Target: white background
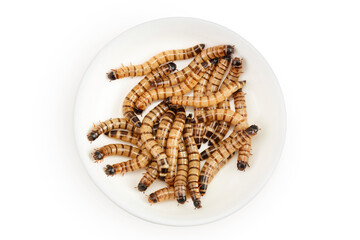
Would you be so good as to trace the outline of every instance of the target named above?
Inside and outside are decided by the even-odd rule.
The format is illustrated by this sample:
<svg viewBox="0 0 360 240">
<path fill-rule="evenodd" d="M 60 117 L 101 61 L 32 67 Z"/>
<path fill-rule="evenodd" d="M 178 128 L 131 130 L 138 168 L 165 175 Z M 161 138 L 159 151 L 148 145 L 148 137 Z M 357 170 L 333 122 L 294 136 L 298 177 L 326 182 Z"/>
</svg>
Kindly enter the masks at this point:
<svg viewBox="0 0 360 240">
<path fill-rule="evenodd" d="M 244 239 L 340 239 L 359 239 L 360 206 L 359 107 L 360 56 L 359 9 L 355 1 L 148 1 L 65 1 L 2 1 L 0 5 L 0 18 L 1 34 L 0 39 L 1 87 L 0 102 L 2 115 L 0 119 L 2 128 L 0 177 L 1 191 L 0 205 L 1 239 L 125 239 L 136 238 L 157 239 L 161 237 L 180 239 L 195 237 L 214 239 L 236 237 Z M 87 174 L 78 156 L 73 135 L 73 110 L 77 89 L 87 67 L 96 54 L 104 45 L 123 31 L 144 21 L 171 16 L 185 16 L 203 18 L 223 25 L 237 32 L 255 46 L 268 61 L 278 78 L 285 97 L 288 121 L 287 139 L 281 160 L 271 179 L 260 194 L 244 208 L 223 220 L 202 226 L 183 228 L 169 227 L 149 223 L 132 216 L 116 206 L 95 186 Z"/>
</svg>

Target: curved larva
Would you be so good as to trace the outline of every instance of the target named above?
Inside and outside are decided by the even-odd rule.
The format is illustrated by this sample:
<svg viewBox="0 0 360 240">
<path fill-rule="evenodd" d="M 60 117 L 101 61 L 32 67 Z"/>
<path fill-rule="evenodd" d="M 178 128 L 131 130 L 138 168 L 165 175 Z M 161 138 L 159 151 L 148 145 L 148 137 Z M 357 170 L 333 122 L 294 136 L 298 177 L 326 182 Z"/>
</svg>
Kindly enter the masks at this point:
<svg viewBox="0 0 360 240">
<path fill-rule="evenodd" d="M 127 142 L 132 144 L 137 145 L 139 138 L 139 134 L 137 133 L 132 132 L 134 131 L 129 131 L 120 129 L 111 130 L 111 131 L 104 134 L 111 138 L 116 139 Z"/>
<path fill-rule="evenodd" d="M 140 153 L 142 151 L 138 148 L 130 145 L 120 144 L 109 144 L 101 147 L 95 150 L 92 155 L 95 161 L 97 162 L 103 160 L 105 157 L 110 156 L 123 156 L 132 158 L 136 158 Z"/>
<path fill-rule="evenodd" d="M 155 100 L 164 99 L 168 97 L 173 96 L 183 95 L 191 91 L 199 81 L 205 70 L 209 66 L 209 62 L 205 62 L 203 65 L 199 64 L 190 74 L 184 82 L 182 82 L 178 85 L 173 86 L 169 87 L 166 87 L 151 89 L 141 95 L 138 99 L 135 104 L 135 112 L 141 112 L 146 109 L 149 104 Z"/>
<path fill-rule="evenodd" d="M 200 170 L 200 162 L 198 149 L 195 141 L 192 134 L 193 133 L 192 126 L 192 121 L 191 116 L 188 116 L 184 131 L 183 137 L 188 155 L 189 167 L 187 178 L 189 192 L 193 202 L 195 208 L 201 208 L 201 199 L 200 201 L 201 196 L 199 191 L 199 187 L 198 183 Z"/>
<path fill-rule="evenodd" d="M 132 131 L 137 131 L 135 127 L 131 124 L 124 118 L 111 118 L 94 126 L 90 132 L 87 136 L 87 137 L 89 141 L 93 141 L 97 139 L 101 134 L 108 132 L 114 129 L 122 129 Z"/>
<path fill-rule="evenodd" d="M 161 79 L 165 77 L 169 74 L 176 69 L 176 65 L 173 63 L 168 63 L 156 69 L 152 72 L 148 74 L 136 85 L 131 90 L 124 99 L 122 107 L 122 112 L 125 118 L 135 126 L 139 129 L 141 127 L 141 123 L 136 114 L 134 107 L 135 107 L 135 103 L 140 96 L 145 92 L 150 89 L 150 82 L 155 80 L 156 79 Z"/>
<path fill-rule="evenodd" d="M 177 113 L 173 124 L 169 133 L 168 139 L 166 145 L 166 153 L 168 161 L 169 166 L 167 176 L 166 174 L 165 180 L 168 185 L 168 186 L 172 186 L 174 183 L 176 167 L 178 155 L 178 150 L 180 139 L 181 136 L 183 131 L 186 119 L 186 113 L 184 107 L 180 106 L 179 106 L 177 110 Z"/>
<path fill-rule="evenodd" d="M 164 149 L 166 148 L 166 143 L 172 126 L 177 112 L 177 107 L 173 105 L 171 106 L 169 106 L 169 108 L 167 112 L 163 115 L 160 121 L 158 130 L 157 131 L 155 138 L 159 145 Z"/>
<path fill-rule="evenodd" d="M 234 92 L 242 88 L 245 83 L 243 81 L 241 82 L 231 82 L 231 83 L 227 85 L 223 85 L 217 92 L 206 96 L 201 97 L 191 96 L 178 96 L 170 97 L 166 99 L 167 102 L 172 104 L 186 106 L 191 106 L 199 108 L 207 107 L 215 105 L 222 102 L 226 99 L 230 97 Z"/>
<path fill-rule="evenodd" d="M 188 167 L 188 165 L 189 159 L 188 161 L 188 156 L 184 142 L 180 139 L 179 145 L 179 149 L 177 163 L 177 169 L 175 178 L 174 183 L 175 194 L 177 202 L 181 204 L 184 204 L 186 200 L 187 178 L 189 165 Z"/>
<path fill-rule="evenodd" d="M 154 122 L 157 122 L 160 118 L 169 108 L 167 104 L 163 101 L 148 113 L 144 118 L 140 129 L 141 139 L 143 142 L 145 147 L 151 154 L 158 163 L 160 173 L 159 174 L 160 177 L 165 177 L 168 171 L 169 166 L 166 155 L 162 147 L 158 144 L 154 138 L 153 134 L 153 130 Z"/>
<path fill-rule="evenodd" d="M 231 60 L 231 56 L 227 56 L 221 59 L 220 59 L 218 64 L 212 74 L 212 75 L 209 80 L 209 84 L 207 85 L 206 94 L 206 95 L 210 95 L 213 93 L 217 92 L 223 78 L 230 64 Z M 207 123 L 203 137 L 203 143 L 206 143 L 211 136 L 212 136 L 215 131 L 217 127 L 217 123 L 218 122 L 214 121 L 210 123 Z M 216 105 L 213 106 L 205 108 L 205 111 L 216 109 Z"/>
<path fill-rule="evenodd" d="M 201 195 L 205 194 L 209 183 L 209 179 L 214 177 L 214 171 L 217 167 L 220 162 L 223 161 L 245 144 L 251 139 L 251 137 L 257 134 L 258 128 L 255 124 L 243 130 L 236 133 L 234 137 L 229 140 L 229 142 L 225 141 L 220 144 L 218 149 L 211 155 L 209 159 L 207 159 L 201 170 L 199 179 L 199 183 L 200 187 L 199 188 Z"/>
<path fill-rule="evenodd" d="M 212 64 L 205 72 L 197 85 L 195 86 L 194 91 L 194 96 L 196 97 L 200 97 L 205 95 L 207 86 L 210 78 L 218 62 L 218 59 L 213 59 L 211 62 Z M 194 124 L 193 131 L 193 133 L 194 139 L 197 145 L 198 149 L 201 147 L 202 139 L 205 129 L 205 125 L 204 123 L 200 123 L 198 124 Z M 205 109 L 203 108 L 194 108 L 194 116 L 205 116 Z"/>
<path fill-rule="evenodd" d="M 191 58 L 200 53 L 204 49 L 205 45 L 203 44 L 199 44 L 190 48 L 184 49 L 174 50 L 170 50 L 164 51 L 154 56 L 150 59 L 144 63 L 139 65 L 124 66 L 120 68 L 116 69 L 112 69 L 108 74 L 108 79 L 113 80 L 125 77 L 129 77 L 142 76 L 147 74 L 151 72 L 163 64 L 171 61 L 180 60 Z"/>
</svg>

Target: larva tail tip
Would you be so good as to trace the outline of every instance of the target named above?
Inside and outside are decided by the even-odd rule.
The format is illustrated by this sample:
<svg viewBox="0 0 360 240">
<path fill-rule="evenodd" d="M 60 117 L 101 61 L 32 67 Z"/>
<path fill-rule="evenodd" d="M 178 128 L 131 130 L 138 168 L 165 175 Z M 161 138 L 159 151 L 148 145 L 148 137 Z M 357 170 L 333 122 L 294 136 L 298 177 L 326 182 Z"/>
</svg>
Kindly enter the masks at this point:
<svg viewBox="0 0 360 240">
<path fill-rule="evenodd" d="M 134 112 L 138 115 L 142 114 L 143 110 L 136 108 L 134 108 Z"/>
<path fill-rule="evenodd" d="M 202 143 L 203 141 L 203 144 L 207 143 L 209 141 L 207 139 L 203 138 Z"/>
<path fill-rule="evenodd" d="M 145 184 L 140 182 L 138 185 L 138 187 L 137 187 L 139 191 L 143 192 L 146 191 L 147 187 Z"/>
<path fill-rule="evenodd" d="M 201 49 L 204 49 L 205 48 L 205 44 L 201 43 L 203 44 L 199 44 Z"/>
<path fill-rule="evenodd" d="M 177 198 L 177 202 L 180 204 L 184 204 L 186 201 L 186 196 L 180 196 Z"/>
<path fill-rule="evenodd" d="M 106 168 L 105 166 L 104 170 L 107 176 L 113 176 L 115 174 L 115 170 L 112 165 L 106 165 Z"/>
<path fill-rule="evenodd" d="M 110 79 L 110 81 L 116 80 L 116 77 L 113 71 L 112 71 L 108 73 L 107 74 L 108 79 Z"/>
<path fill-rule="evenodd" d="M 243 161 L 239 161 L 238 163 L 237 161 L 237 169 L 240 171 L 245 171 L 245 170 L 247 166 L 248 165 L 244 162 Z"/>
<path fill-rule="evenodd" d="M 199 150 L 201 148 L 201 144 L 198 144 L 197 147 Z"/>
<path fill-rule="evenodd" d="M 192 118 L 192 114 L 190 114 L 192 113 L 188 114 L 187 118 L 191 119 Z"/>
</svg>

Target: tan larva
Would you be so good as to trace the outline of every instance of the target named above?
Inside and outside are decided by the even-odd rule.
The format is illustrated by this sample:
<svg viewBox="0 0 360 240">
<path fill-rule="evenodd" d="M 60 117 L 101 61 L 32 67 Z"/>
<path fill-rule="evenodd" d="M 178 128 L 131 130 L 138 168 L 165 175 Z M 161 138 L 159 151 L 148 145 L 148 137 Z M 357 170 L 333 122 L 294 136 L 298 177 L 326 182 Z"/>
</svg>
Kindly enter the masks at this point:
<svg viewBox="0 0 360 240">
<path fill-rule="evenodd" d="M 184 128 L 186 117 L 186 113 L 184 107 L 180 106 L 181 107 L 178 107 L 176 116 L 173 124 L 170 131 L 166 145 L 166 154 L 168 158 L 169 167 L 168 172 L 165 178 L 166 184 L 167 182 L 168 186 L 172 186 L 174 183 L 175 174 L 178 155 L 178 150 L 180 139 L 181 136 Z"/>
<path fill-rule="evenodd" d="M 211 62 L 212 64 L 205 72 L 197 85 L 195 86 L 194 91 L 194 96 L 196 96 L 200 97 L 205 95 L 206 93 L 206 88 L 208 84 L 208 82 L 218 62 L 218 59 L 213 59 Z M 198 124 L 194 124 L 193 131 L 193 133 L 194 139 L 197 145 L 198 149 L 201 147 L 202 139 L 202 137 L 204 133 L 205 124 L 204 123 L 200 123 Z M 205 114 L 205 109 L 203 108 L 194 108 L 194 115 L 197 116 L 204 116 Z"/>
<path fill-rule="evenodd" d="M 197 146 L 192 134 L 193 133 L 191 116 L 192 115 L 188 116 L 184 131 L 183 137 L 188 155 L 189 162 L 188 179 L 187 178 L 189 192 L 193 202 L 195 208 L 201 208 L 201 205 L 199 187 L 198 183 L 200 170 L 200 165 L 199 154 Z"/>
<path fill-rule="evenodd" d="M 120 68 L 116 69 L 112 69 L 112 71 L 108 73 L 108 78 L 111 80 L 127 77 L 143 76 L 151 72 L 160 66 L 168 62 L 177 60 L 181 60 L 191 58 L 200 53 L 204 49 L 205 45 L 203 44 L 198 44 L 193 47 L 185 49 L 174 50 L 170 50 L 164 51 L 154 56 L 143 64 L 137 65 L 124 66 Z"/>
<path fill-rule="evenodd" d="M 230 128 L 230 124 L 224 121 L 220 121 L 219 120 L 218 125 L 213 135 L 209 138 L 208 145 L 211 146 L 216 144 L 222 140 L 228 132 Z M 222 102 L 217 105 L 217 108 L 220 109 L 230 109 L 230 104 L 229 97 Z"/>
<path fill-rule="evenodd" d="M 249 166 L 249 158 L 251 154 L 250 152 L 251 150 L 251 139 L 250 141 L 240 148 L 239 151 L 237 162 L 237 166 L 238 170 L 243 171 L 245 171 L 246 167 Z M 248 125 L 247 120 L 247 114 L 245 98 L 245 93 L 240 90 L 236 92 L 235 91 L 234 96 L 235 112 L 239 113 L 246 121 L 244 125 Z"/>
<path fill-rule="evenodd" d="M 174 182 L 174 186 L 176 199 L 178 203 L 183 204 L 185 203 L 186 199 L 187 180 L 188 170 L 188 156 L 185 145 L 181 139 L 180 138 L 179 146 L 179 150 L 177 162 L 177 170 Z"/>
<path fill-rule="evenodd" d="M 166 144 L 170 131 L 172 125 L 174 121 L 177 110 L 177 107 L 175 106 L 169 106 L 169 108 L 167 112 L 163 115 L 160 121 L 158 130 L 157 131 L 156 136 L 155 138 L 159 145 L 164 149 L 166 148 Z"/>
<path fill-rule="evenodd" d="M 151 154 L 158 163 L 160 173 L 159 174 L 160 177 L 165 177 L 168 171 L 169 166 L 166 155 L 164 151 L 154 138 L 153 133 L 152 135 L 154 123 L 155 122 L 159 121 L 160 117 L 169 109 L 168 105 L 163 101 L 148 113 L 144 118 L 140 129 L 141 139 L 143 142 L 145 147 Z"/>
<path fill-rule="evenodd" d="M 146 191 L 147 188 L 155 181 L 159 174 L 157 161 L 152 160 L 154 161 L 151 161 L 144 175 L 141 179 L 138 185 L 138 190 L 142 192 Z"/>
<path fill-rule="evenodd" d="M 206 95 L 210 95 L 213 93 L 217 92 L 221 83 L 222 79 L 224 76 L 227 70 L 231 60 L 231 56 L 227 56 L 221 59 L 220 59 L 218 64 L 209 80 L 209 84 L 207 85 L 206 94 Z M 217 125 L 217 121 L 212 121 L 214 122 L 208 122 L 206 125 L 205 131 L 203 137 L 203 143 L 206 143 L 211 136 L 212 136 L 216 129 Z M 208 107 L 204 110 L 206 111 L 214 109 L 216 109 L 216 105 L 213 106 L 209 107 Z"/>
<path fill-rule="evenodd" d="M 191 91 L 199 81 L 205 70 L 209 66 L 209 62 L 204 62 L 202 65 L 200 64 L 195 67 L 194 71 L 191 72 L 184 82 L 182 82 L 178 85 L 173 86 L 169 87 L 165 87 L 152 89 L 149 90 L 139 97 L 135 104 L 135 111 L 141 112 L 146 109 L 149 104 L 155 100 L 164 99 L 168 97 L 173 96 L 183 95 Z"/>
<path fill-rule="evenodd" d="M 139 113 L 140 112 L 135 112 L 135 103 L 140 96 L 145 92 L 150 89 L 150 82 L 155 80 L 156 79 L 161 79 L 165 77 L 169 74 L 176 69 L 176 65 L 173 63 L 169 63 L 167 64 L 162 66 L 156 69 L 152 72 L 150 73 L 144 78 L 136 85 L 131 90 L 127 95 L 124 100 L 122 107 L 122 111 L 125 118 L 135 126 L 139 129 L 141 127 L 141 123 L 137 116 L 135 115 Z"/>
<path fill-rule="evenodd" d="M 142 151 L 138 148 L 130 145 L 120 144 L 107 144 L 109 145 L 105 145 L 100 148 L 96 149 L 95 150 L 92 155 L 95 161 L 97 162 L 103 160 L 105 157 L 110 156 L 123 156 L 132 158 L 136 158 L 140 153 Z"/>
<path fill-rule="evenodd" d="M 244 84 L 241 82 L 233 82 L 227 85 L 223 85 L 216 93 L 213 93 L 209 95 L 201 97 L 189 96 L 178 96 L 170 97 L 166 99 L 167 102 L 172 104 L 186 106 L 191 106 L 199 108 L 208 107 L 215 105 L 222 102 L 226 99 L 230 97 L 233 93 L 243 87 Z"/>
<path fill-rule="evenodd" d="M 134 131 L 129 131 L 120 129 L 111 130 L 111 131 L 104 134 L 111 138 L 116 139 L 127 142 L 132 144 L 137 145 L 139 138 L 139 134 L 132 132 Z"/>
<path fill-rule="evenodd" d="M 209 183 L 209 179 L 214 177 L 214 171 L 218 166 L 218 164 L 226 159 L 237 150 L 251 139 L 251 137 L 257 134 L 258 128 L 255 124 L 243 130 L 236 133 L 235 137 L 231 138 L 230 142 L 226 143 L 221 143 L 216 151 L 211 155 L 209 159 L 207 159 L 203 167 L 202 167 L 199 179 L 199 183 L 200 187 L 199 188 L 201 195 L 205 194 Z"/>
<path fill-rule="evenodd" d="M 154 203 L 163 202 L 163 201 L 175 199 L 175 191 L 174 187 L 166 187 L 168 188 L 163 188 L 158 190 L 154 192 L 149 195 L 148 200 L 150 203 Z"/>
<path fill-rule="evenodd" d="M 131 124 L 124 118 L 111 118 L 94 126 L 93 128 L 87 136 L 87 137 L 89 141 L 93 141 L 97 139 L 101 134 L 108 132 L 114 129 L 122 129 L 132 131 L 137 131 L 135 127 Z"/>
</svg>

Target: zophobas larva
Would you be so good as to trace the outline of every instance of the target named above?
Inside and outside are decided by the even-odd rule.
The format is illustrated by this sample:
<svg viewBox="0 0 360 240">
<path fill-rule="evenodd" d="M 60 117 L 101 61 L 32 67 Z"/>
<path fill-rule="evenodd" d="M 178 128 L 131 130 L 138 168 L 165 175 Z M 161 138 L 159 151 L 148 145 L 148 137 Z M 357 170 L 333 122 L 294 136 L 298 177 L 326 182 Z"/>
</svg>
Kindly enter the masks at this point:
<svg viewBox="0 0 360 240">
<path fill-rule="evenodd" d="M 138 185 L 138 190 L 142 192 L 146 191 L 147 188 L 155 181 L 159 174 L 158 170 L 158 166 L 157 162 L 153 160 L 154 161 L 151 161 L 144 175 L 141 179 Z"/>
<path fill-rule="evenodd" d="M 157 131 L 155 138 L 156 140 L 163 149 L 167 148 L 166 147 L 166 143 L 170 132 L 171 127 L 173 124 L 177 111 L 177 107 L 173 105 L 171 106 L 169 106 L 169 108 L 167 112 L 163 115 L 160 121 L 158 130 Z"/>
<path fill-rule="evenodd" d="M 177 170 L 174 182 L 174 186 L 176 199 L 178 203 L 183 204 L 185 203 L 186 199 L 187 184 L 188 166 L 188 156 L 185 145 L 181 139 L 180 138 L 179 146 L 179 150 L 177 162 Z"/>
<path fill-rule="evenodd" d="M 100 148 L 96 149 L 95 150 L 92 155 L 95 161 L 97 162 L 103 160 L 105 157 L 110 156 L 123 156 L 132 158 L 136 158 L 140 153 L 142 151 L 138 148 L 130 145 L 120 144 L 107 144 L 109 145 L 105 145 Z"/>
</svg>

